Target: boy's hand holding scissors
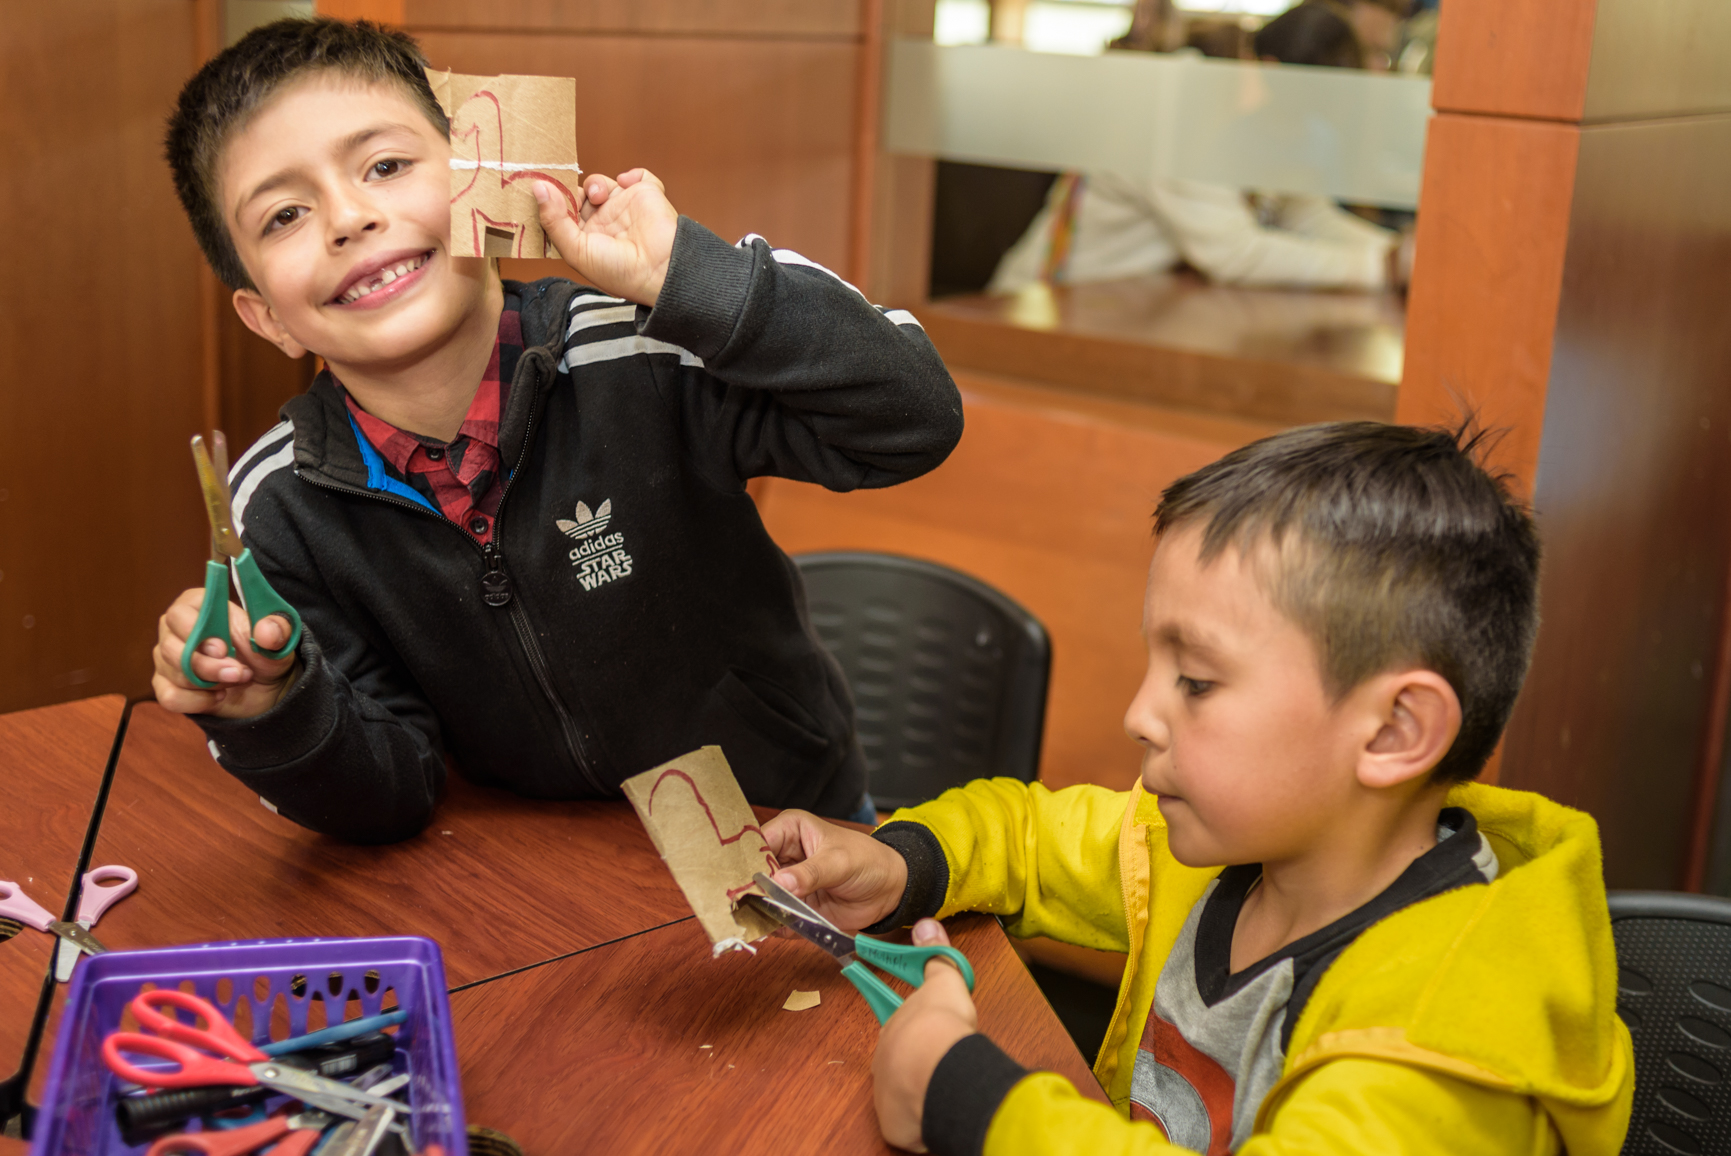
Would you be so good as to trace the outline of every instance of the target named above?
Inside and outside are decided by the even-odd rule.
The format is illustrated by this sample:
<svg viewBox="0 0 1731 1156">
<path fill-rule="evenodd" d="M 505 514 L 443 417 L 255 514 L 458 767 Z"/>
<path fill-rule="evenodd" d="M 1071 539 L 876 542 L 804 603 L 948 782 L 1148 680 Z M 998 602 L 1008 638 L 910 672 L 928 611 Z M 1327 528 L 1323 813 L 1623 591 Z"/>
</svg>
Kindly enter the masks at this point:
<svg viewBox="0 0 1731 1156">
<path fill-rule="evenodd" d="M 278 614 L 265 617 L 254 630 L 245 609 L 232 601 L 227 604 L 234 652 L 231 658 L 220 640 L 208 638 L 190 662 L 195 675 L 218 686 L 201 690 L 186 679 L 181 666 L 182 653 L 198 619 L 205 593 L 201 587 L 184 590 L 159 621 L 159 640 L 153 651 L 153 689 L 158 701 L 168 710 L 186 714 L 210 714 L 227 718 L 253 718 L 271 709 L 291 684 L 298 651 L 274 660 L 256 651 L 250 643 L 254 636 L 261 646 L 278 649 L 287 644 L 292 632 L 290 624 Z"/>
<path fill-rule="evenodd" d="M 907 883 L 907 864 L 895 850 L 862 832 L 835 826 L 801 810 L 786 810 L 763 825 L 763 836 L 782 867 L 772 879 L 842 928 L 852 931 L 888 916 L 898 906 Z M 926 965 L 924 982 L 883 1025 L 873 1065 L 875 1105 L 884 1136 L 893 1146 L 924 1152 L 921 1129 L 926 1091 L 937 1065 L 954 1044 L 977 1031 L 977 1014 L 968 986 L 956 968 L 936 958 Z M 919 946 L 948 944 L 947 934 L 937 920 L 921 919 L 913 928 L 913 942 Z"/>
</svg>

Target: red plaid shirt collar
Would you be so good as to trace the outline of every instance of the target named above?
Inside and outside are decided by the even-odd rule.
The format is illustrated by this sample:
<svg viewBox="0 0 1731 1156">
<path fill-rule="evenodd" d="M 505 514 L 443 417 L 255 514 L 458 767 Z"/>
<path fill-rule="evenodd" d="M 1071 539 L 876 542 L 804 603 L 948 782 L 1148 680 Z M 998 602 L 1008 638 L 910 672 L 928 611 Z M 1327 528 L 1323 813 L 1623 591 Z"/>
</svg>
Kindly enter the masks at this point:
<svg viewBox="0 0 1731 1156">
<path fill-rule="evenodd" d="M 499 436 L 500 421 L 509 397 L 510 377 L 522 348 L 520 314 L 509 307 L 501 313 L 499 333 L 483 377 L 456 436 L 448 443 L 408 432 L 364 411 L 345 390 L 345 402 L 359 429 L 398 477 L 425 497 L 450 520 L 462 526 L 479 542 L 491 542 L 495 517 L 503 489 Z"/>
</svg>

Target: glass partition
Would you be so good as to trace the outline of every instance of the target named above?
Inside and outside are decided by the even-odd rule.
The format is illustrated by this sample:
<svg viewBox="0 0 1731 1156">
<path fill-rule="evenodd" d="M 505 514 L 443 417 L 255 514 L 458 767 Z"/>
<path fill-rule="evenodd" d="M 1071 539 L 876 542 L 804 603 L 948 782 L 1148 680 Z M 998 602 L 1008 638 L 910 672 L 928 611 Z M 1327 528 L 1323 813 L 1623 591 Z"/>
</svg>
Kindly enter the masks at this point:
<svg viewBox="0 0 1731 1156">
<path fill-rule="evenodd" d="M 1428 77 L 1211 59 L 1192 53 L 1111 52 L 1093 57 L 1034 52 L 1015 47 L 940 45 L 921 40 L 901 40 L 891 46 L 885 113 L 885 143 L 892 152 L 1030 169 L 1108 171 L 1138 180 L 1172 176 L 1267 192 L 1310 193 L 1355 203 L 1410 209 L 1417 205 L 1430 95 Z"/>
</svg>

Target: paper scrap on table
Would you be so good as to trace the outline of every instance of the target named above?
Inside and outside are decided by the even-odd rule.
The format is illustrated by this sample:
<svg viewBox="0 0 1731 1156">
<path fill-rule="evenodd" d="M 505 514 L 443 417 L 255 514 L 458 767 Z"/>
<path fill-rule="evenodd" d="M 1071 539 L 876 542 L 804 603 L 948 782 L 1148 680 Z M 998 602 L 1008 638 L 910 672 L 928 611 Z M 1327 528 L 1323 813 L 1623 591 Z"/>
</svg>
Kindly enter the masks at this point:
<svg viewBox="0 0 1731 1156">
<path fill-rule="evenodd" d="M 817 991 L 802 991 L 795 989 L 783 1004 L 783 1010 L 796 1011 L 801 1011 L 817 1006 L 821 1003 L 821 993 Z"/>
<path fill-rule="evenodd" d="M 772 873 L 779 868 L 719 746 L 706 746 L 626 780 L 622 786 L 713 946 L 713 954 L 743 949 L 774 931 L 779 925 L 750 906 L 737 905 L 745 894 L 763 894 L 751 879 L 756 872 Z"/>
<path fill-rule="evenodd" d="M 541 229 L 531 182 L 545 180 L 562 192 L 573 215 L 581 203 L 580 170 L 577 161 L 575 115 L 576 84 L 575 79 L 516 75 L 476 76 L 426 69 L 429 82 L 451 125 L 451 255 L 462 257 L 558 257 L 558 253 Z"/>
</svg>

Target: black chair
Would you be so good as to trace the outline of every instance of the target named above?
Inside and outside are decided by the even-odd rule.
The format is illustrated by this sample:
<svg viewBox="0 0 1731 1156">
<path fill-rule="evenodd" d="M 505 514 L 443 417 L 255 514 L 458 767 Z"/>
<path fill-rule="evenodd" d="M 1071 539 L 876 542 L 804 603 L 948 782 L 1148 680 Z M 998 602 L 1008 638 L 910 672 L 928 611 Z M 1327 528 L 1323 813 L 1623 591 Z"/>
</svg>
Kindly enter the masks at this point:
<svg viewBox="0 0 1731 1156">
<path fill-rule="evenodd" d="M 979 580 L 938 564 L 886 554 L 841 552 L 803 555 L 795 559 L 804 579 L 811 619 L 823 643 L 840 662 L 854 694 L 858 733 L 867 762 L 869 789 L 881 809 L 912 805 L 977 777 L 1008 776 L 1032 782 L 1039 763 L 1051 648 L 1043 625 L 1025 609 Z"/>
<path fill-rule="evenodd" d="M 1608 896 L 1619 969 L 1617 1010 L 1632 1031 L 1636 1064 L 1635 1101 L 1623 1156 L 1731 1155 L 1731 900 L 1686 893 L 1615 891 Z"/>
</svg>

